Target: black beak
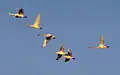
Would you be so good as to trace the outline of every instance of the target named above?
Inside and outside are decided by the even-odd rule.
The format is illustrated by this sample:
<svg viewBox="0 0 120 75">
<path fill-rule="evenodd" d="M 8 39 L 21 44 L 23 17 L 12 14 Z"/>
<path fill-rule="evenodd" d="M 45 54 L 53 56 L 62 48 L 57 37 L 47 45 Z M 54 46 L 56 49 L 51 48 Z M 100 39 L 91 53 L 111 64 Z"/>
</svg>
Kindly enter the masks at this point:
<svg viewBox="0 0 120 75">
<path fill-rule="evenodd" d="M 109 46 L 106 47 L 109 48 Z"/>
<path fill-rule="evenodd" d="M 53 39 L 56 39 L 54 36 Z"/>
<path fill-rule="evenodd" d="M 29 18 L 26 16 L 24 16 L 24 18 Z"/>
<path fill-rule="evenodd" d="M 71 58 L 74 60 L 75 60 L 75 58 Z"/>
<path fill-rule="evenodd" d="M 43 29 L 41 26 L 40 29 Z"/>
</svg>

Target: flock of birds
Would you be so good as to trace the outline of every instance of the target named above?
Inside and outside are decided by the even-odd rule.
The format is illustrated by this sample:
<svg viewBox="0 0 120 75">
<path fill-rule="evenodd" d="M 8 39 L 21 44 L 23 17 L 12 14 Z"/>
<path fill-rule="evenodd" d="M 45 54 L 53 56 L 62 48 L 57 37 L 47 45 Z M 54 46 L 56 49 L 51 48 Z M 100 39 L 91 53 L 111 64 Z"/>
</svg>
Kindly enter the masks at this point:
<svg viewBox="0 0 120 75">
<path fill-rule="evenodd" d="M 66 58 L 65 59 L 64 62 L 67 62 L 72 59 L 75 60 L 75 57 L 72 56 L 72 52 L 71 49 L 68 49 L 68 50 L 67 54 L 64 50 L 64 46 L 62 43 L 59 49 L 60 50 L 56 52 L 57 56 L 56 60 L 58 60 L 62 57 Z M 47 46 L 48 42 L 49 41 L 53 39 L 57 39 L 56 38 L 53 34 L 48 33 L 46 34 L 37 34 L 37 36 L 44 36 L 45 37 L 45 41 L 44 39 L 43 43 L 41 47 L 44 48 Z M 24 9 L 23 8 L 19 8 L 16 14 L 11 13 L 7 13 L 11 16 L 14 16 L 16 18 L 26 18 L 28 17 L 24 15 Z M 38 13 L 38 14 L 34 23 L 34 24 L 28 26 L 35 29 L 44 29 L 40 26 L 44 26 L 40 24 L 40 13 Z M 100 38 L 100 42 L 98 46 L 91 46 L 87 48 L 98 48 L 102 49 L 109 48 L 109 46 L 104 44 L 104 36 L 101 36 Z"/>
</svg>

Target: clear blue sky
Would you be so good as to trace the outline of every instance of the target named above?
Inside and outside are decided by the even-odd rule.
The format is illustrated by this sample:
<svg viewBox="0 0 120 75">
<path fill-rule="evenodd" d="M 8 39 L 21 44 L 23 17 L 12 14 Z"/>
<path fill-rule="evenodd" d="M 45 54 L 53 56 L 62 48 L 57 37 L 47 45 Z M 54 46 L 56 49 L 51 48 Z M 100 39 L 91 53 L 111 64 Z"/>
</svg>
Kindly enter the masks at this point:
<svg viewBox="0 0 120 75">
<path fill-rule="evenodd" d="M 118 0 L 1 0 L 0 3 L 0 10 L 1 8 L 0 15 L 0 75 L 120 75 L 120 47 L 119 42 L 120 36 L 119 31 L 120 33 L 120 1 Z M 59 48 L 62 43 L 65 45 L 65 50 L 66 52 L 68 48 L 72 49 L 73 55 L 74 56 L 76 57 L 76 61 L 71 61 L 68 63 L 64 63 L 63 60 L 65 59 L 61 59 L 58 61 L 56 61 L 56 55 L 55 53 Z M 45 33 L 48 32 L 53 33 L 56 37 L 57 39 L 49 42 L 48 48 L 46 48 L 42 49 L 41 47 L 44 37 L 37 37 L 36 34 L 39 33 Z M 28 24 L 32 24 L 34 21 L 38 12 L 42 13 L 41 14 L 41 24 L 45 25 L 43 30 L 34 30 L 24 25 Z M 7 14 L 10 12 L 16 13 L 16 8 L 24 8 L 25 15 L 29 16 L 28 17 L 27 19 L 15 19 Z M 99 43 L 99 39 L 101 35 L 104 35 L 105 39 L 105 44 L 111 45 L 109 49 L 88 49 L 88 46 L 93 46 L 98 44 Z"/>
</svg>

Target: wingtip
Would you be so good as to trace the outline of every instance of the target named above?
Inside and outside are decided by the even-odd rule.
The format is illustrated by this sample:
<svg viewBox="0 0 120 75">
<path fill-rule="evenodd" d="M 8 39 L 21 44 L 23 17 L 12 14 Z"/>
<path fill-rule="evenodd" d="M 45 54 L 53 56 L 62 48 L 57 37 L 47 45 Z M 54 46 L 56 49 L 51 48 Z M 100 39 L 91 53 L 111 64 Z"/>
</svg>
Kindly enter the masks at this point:
<svg viewBox="0 0 120 75">
<path fill-rule="evenodd" d="M 104 37 L 104 35 L 100 36 L 103 37 Z"/>
<path fill-rule="evenodd" d="M 61 46 L 64 46 L 64 44 L 61 44 Z"/>
<path fill-rule="evenodd" d="M 58 51 L 56 51 L 56 54 L 58 54 Z"/>
<path fill-rule="evenodd" d="M 101 39 L 104 40 L 104 36 L 102 34 Z"/>
<path fill-rule="evenodd" d="M 89 47 L 87 48 L 91 48 L 93 47 Z"/>
<path fill-rule="evenodd" d="M 87 48 L 97 48 L 97 46 L 90 46 Z"/>
<path fill-rule="evenodd" d="M 41 48 L 45 48 L 47 46 L 41 46 Z"/>
<path fill-rule="evenodd" d="M 9 16 L 11 13 L 8 13 Z"/>
<path fill-rule="evenodd" d="M 8 15 L 12 16 L 12 13 L 8 13 Z"/>
<path fill-rule="evenodd" d="M 42 47 L 43 48 L 47 47 L 47 45 L 45 44 L 43 44 Z"/>
</svg>

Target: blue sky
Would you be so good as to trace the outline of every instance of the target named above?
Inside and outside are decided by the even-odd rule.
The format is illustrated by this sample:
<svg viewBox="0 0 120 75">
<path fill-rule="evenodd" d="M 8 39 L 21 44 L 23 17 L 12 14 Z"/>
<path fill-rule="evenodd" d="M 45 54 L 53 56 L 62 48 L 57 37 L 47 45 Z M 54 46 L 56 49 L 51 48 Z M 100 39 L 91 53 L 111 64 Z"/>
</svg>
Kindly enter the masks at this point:
<svg viewBox="0 0 120 75">
<path fill-rule="evenodd" d="M 118 0 L 1 0 L 0 3 L 0 10 L 1 8 L 0 17 L 0 26 L 1 24 L 0 31 L 0 40 L 1 38 L 0 45 L 0 75 L 62 75 L 116 75 L 120 75 L 120 59 L 119 61 L 120 53 L 119 39 L 120 37 L 119 33 L 120 31 L 120 1 Z M 59 50 L 60 44 L 64 44 L 65 46 L 65 50 L 66 52 L 68 48 L 72 49 L 73 55 L 73 56 L 77 57 L 75 61 L 71 61 L 68 63 L 64 63 L 63 60 L 65 59 L 61 59 L 58 61 L 56 61 L 56 56 L 55 52 Z M 56 40 L 54 40 L 50 41 L 48 47 L 42 49 L 41 46 L 44 39 L 44 37 L 37 37 L 36 34 L 41 33 L 48 33 L 46 32 L 52 33 L 56 36 Z M 33 23 L 36 17 L 38 12 L 42 13 L 41 14 L 41 24 L 45 25 L 43 30 L 38 30 L 32 29 L 26 26 L 25 25 Z M 105 39 L 105 44 L 110 45 L 110 49 L 88 49 L 88 46 L 93 46 L 98 44 L 99 43 L 99 39 L 101 35 L 104 35 Z M 15 19 L 7 14 L 10 12 L 16 13 L 16 8 L 24 8 L 25 15 L 29 16 L 25 19 Z"/>
</svg>

